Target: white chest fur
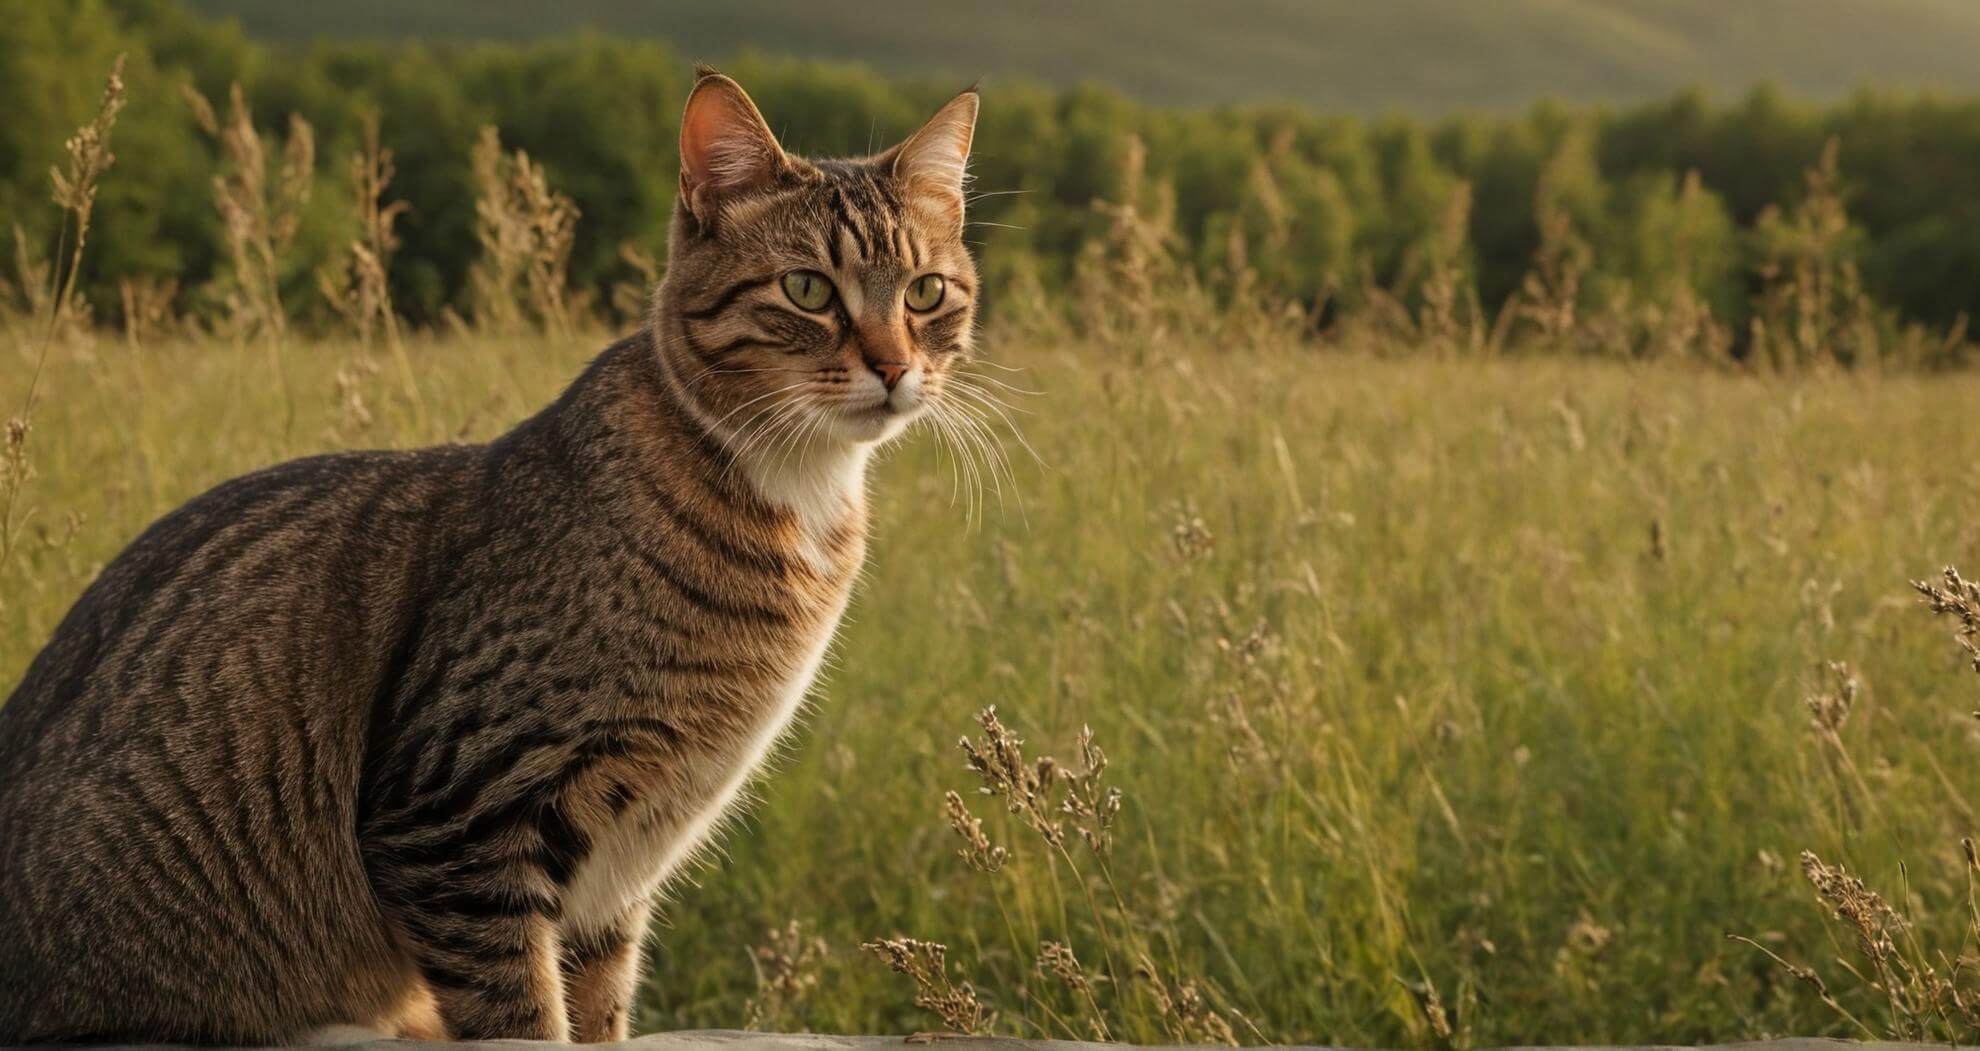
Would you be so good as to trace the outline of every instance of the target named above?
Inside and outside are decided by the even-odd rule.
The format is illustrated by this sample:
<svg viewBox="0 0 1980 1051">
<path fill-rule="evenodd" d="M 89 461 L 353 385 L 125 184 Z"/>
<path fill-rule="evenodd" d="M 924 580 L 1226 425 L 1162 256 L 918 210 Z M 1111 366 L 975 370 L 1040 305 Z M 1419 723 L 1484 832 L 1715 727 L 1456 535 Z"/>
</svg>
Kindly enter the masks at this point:
<svg viewBox="0 0 1980 1051">
<path fill-rule="evenodd" d="M 747 733 L 690 752 L 668 798 L 640 800 L 595 838 L 587 856 L 565 888 L 562 909 L 567 933 L 582 934 L 605 930 L 632 905 L 649 899 L 710 840 L 795 719 L 818 677 L 850 594 L 842 590 L 822 627 L 789 676 L 774 685 L 753 709 L 759 713 Z M 800 524 L 799 554 L 823 570 L 829 560 L 824 538 L 863 497 L 864 454 L 825 478 L 758 479 L 763 495 L 792 509 Z"/>
</svg>

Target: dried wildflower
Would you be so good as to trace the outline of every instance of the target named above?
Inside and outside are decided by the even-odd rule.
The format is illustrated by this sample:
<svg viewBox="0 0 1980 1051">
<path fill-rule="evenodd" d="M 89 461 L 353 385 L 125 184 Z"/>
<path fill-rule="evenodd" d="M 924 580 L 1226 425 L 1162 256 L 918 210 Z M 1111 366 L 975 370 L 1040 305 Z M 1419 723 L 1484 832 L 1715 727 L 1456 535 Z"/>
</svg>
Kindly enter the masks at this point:
<svg viewBox="0 0 1980 1051">
<path fill-rule="evenodd" d="M 1850 875 L 1842 867 L 1828 865 L 1812 852 L 1803 851 L 1800 857 L 1804 877 L 1856 937 L 1858 947 L 1875 962 L 1883 964 L 1895 956 L 1897 949 L 1893 935 L 1906 926 L 1898 913 L 1879 895 L 1858 878 Z"/>
<path fill-rule="evenodd" d="M 364 344 L 370 344 L 375 329 L 382 328 L 389 343 L 396 347 L 399 340 L 397 320 L 391 299 L 388 276 L 391 260 L 400 243 L 396 228 L 397 221 L 410 207 L 405 201 L 386 201 L 386 193 L 395 173 L 393 152 L 381 144 L 378 112 L 368 110 L 361 119 L 361 147 L 351 156 L 349 168 L 355 194 L 354 203 L 359 235 L 349 243 L 347 256 L 339 266 L 318 272 L 319 286 L 329 303 L 343 315 Z"/>
<path fill-rule="evenodd" d="M 1728 939 L 1747 945 L 1761 952 L 1797 980 L 1809 986 L 1823 1003 L 1854 1024 L 1865 1034 L 1875 1036 L 1873 1032 L 1845 1008 L 1834 996 L 1819 973 L 1808 967 L 1791 962 L 1755 940 L 1742 935 L 1728 934 Z"/>
<path fill-rule="evenodd" d="M 1113 824 L 1121 808 L 1123 797 L 1120 789 L 1103 785 L 1103 776 L 1108 764 L 1106 756 L 1095 743 L 1092 728 L 1083 726 L 1077 744 L 1082 767 L 1075 771 L 1066 771 L 1061 775 L 1067 787 L 1066 795 L 1060 806 L 1061 811 L 1076 819 L 1076 827 L 1081 837 L 1095 854 L 1104 858 L 1111 852 Z"/>
<path fill-rule="evenodd" d="M 1585 956 L 1597 956 L 1614 942 L 1616 933 L 1613 929 L 1600 924 L 1584 908 L 1569 928 L 1565 939 L 1568 947 Z"/>
<path fill-rule="evenodd" d="M 36 264 L 28 253 L 25 234 L 15 225 L 18 269 L 24 291 L 41 321 L 45 335 L 28 380 L 20 414 L 7 419 L 0 454 L 0 567 L 10 561 L 25 520 L 19 498 L 33 474 L 27 447 L 40 381 L 53 343 L 61 336 L 81 327 L 88 311 L 76 290 L 99 182 L 115 161 L 110 145 L 111 132 L 124 103 L 124 55 L 117 56 L 110 69 L 96 116 L 65 143 L 66 166 L 51 167 L 52 199 L 62 210 L 71 248 L 67 259 Z"/>
<path fill-rule="evenodd" d="M 119 278 L 119 288 L 123 326 L 127 344 L 134 349 L 175 328 L 177 320 L 174 313 L 174 302 L 180 289 L 176 278 L 148 276 Z"/>
<path fill-rule="evenodd" d="M 801 923 L 794 918 L 781 929 L 773 928 L 766 932 L 765 943 L 750 947 L 750 959 L 756 975 L 757 991 L 749 1005 L 745 1029 L 759 1030 L 772 1026 L 783 1028 L 790 1026 L 802 1001 L 819 983 L 819 967 L 829 952 L 823 938 L 806 934 Z"/>
<path fill-rule="evenodd" d="M 69 258 L 51 304 L 53 313 L 49 319 L 50 333 L 62 331 L 82 320 L 75 288 L 101 178 L 116 161 L 110 147 L 111 132 L 125 101 L 122 74 L 126 56 L 120 55 L 113 61 L 96 117 L 65 142 L 66 165 L 50 167 L 53 202 L 67 213 L 74 235 Z"/>
<path fill-rule="evenodd" d="M 1942 586 L 1926 581 L 1914 581 L 1912 586 L 1923 596 L 1924 603 L 1931 612 L 1952 617 L 1956 622 L 1955 637 L 1966 653 L 1974 670 L 1980 673 L 1980 585 L 1963 579 L 1955 567 L 1948 566 L 1942 572 Z"/>
<path fill-rule="evenodd" d="M 1235 690 L 1226 690 L 1209 708 L 1209 719 L 1225 729 L 1229 739 L 1226 754 L 1233 763 L 1239 766 L 1262 766 L 1273 754 L 1252 720 L 1249 707 L 1242 694 Z"/>
<path fill-rule="evenodd" d="M 246 103 L 240 83 L 230 84 L 228 116 L 222 123 L 209 102 L 189 85 L 182 90 L 199 126 L 218 143 L 229 164 L 226 172 L 214 179 L 214 203 L 223 223 L 229 253 L 232 287 L 225 292 L 232 323 L 240 334 L 282 335 L 288 319 L 279 294 L 284 261 L 295 240 L 314 185 L 315 137 L 310 123 L 292 113 L 279 164 L 271 176 L 266 148 Z"/>
<path fill-rule="evenodd" d="M 964 737 L 958 742 L 969 766 L 982 783 L 979 791 L 1002 798 L 1010 813 L 1022 817 L 1028 826 L 1051 846 L 1063 850 L 1066 836 L 1065 818 L 1071 818 L 1076 834 L 1103 860 L 1111 850 L 1113 825 L 1124 800 L 1121 791 L 1103 784 L 1108 759 L 1095 742 L 1091 727 L 1083 727 L 1077 743 L 1079 766 L 1069 767 L 1049 755 L 1028 763 L 1022 751 L 1023 740 L 1001 722 L 993 706 L 980 712 L 976 719 L 985 732 L 980 741 Z M 949 809 L 952 826 L 956 823 L 960 799 Z M 960 826 L 955 826 L 967 841 L 971 836 Z"/>
<path fill-rule="evenodd" d="M 619 259 L 634 271 L 635 279 L 618 282 L 612 286 L 609 302 L 614 311 L 624 321 L 635 323 L 644 320 L 653 290 L 661 280 L 662 268 L 659 262 L 632 242 L 624 242 L 619 249 Z"/>
<path fill-rule="evenodd" d="M 1091 985 L 1070 946 L 1054 941 L 1047 941 L 1042 944 L 1036 964 L 1038 971 L 1055 976 L 1067 989 L 1083 992 L 1090 990 Z"/>
<path fill-rule="evenodd" d="M 1420 982 L 1405 981 L 1400 978 L 1396 979 L 1412 997 L 1433 1037 L 1439 1046 L 1447 1048 L 1461 1047 L 1468 1043 L 1467 1034 L 1453 1024 L 1450 1014 L 1435 985 L 1427 979 Z"/>
<path fill-rule="evenodd" d="M 1042 943 L 1035 965 L 1038 972 L 1056 978 L 1062 986 L 1080 995 L 1089 1011 L 1088 1023 L 1096 1040 L 1108 1042 L 1113 1040 L 1112 1031 L 1094 991 L 1096 982 L 1089 978 L 1070 946 L 1061 942 L 1048 940 Z"/>
<path fill-rule="evenodd" d="M 910 977 L 916 987 L 915 1004 L 936 1014 L 951 1031 L 973 1035 L 983 1035 L 994 1021 L 994 1013 L 979 1001 L 971 984 L 966 981 L 955 983 L 949 977 L 946 962 L 947 947 L 943 944 L 910 938 L 891 938 L 862 943 L 861 948 L 882 960 L 895 972 Z"/>
<path fill-rule="evenodd" d="M 1199 561 L 1213 554 L 1215 538 L 1202 517 L 1190 506 L 1181 510 L 1171 529 L 1171 540 L 1177 554 L 1186 562 Z"/>
<path fill-rule="evenodd" d="M 960 795 L 952 790 L 945 793 L 944 807 L 950 826 L 964 841 L 964 846 L 957 854 L 974 868 L 987 872 L 999 871 L 1007 862 L 1010 856 L 1005 848 L 992 844 L 982 829 L 982 821 L 972 815 Z"/>
<path fill-rule="evenodd" d="M 1812 725 L 1818 732 L 1832 736 L 1838 733 L 1847 721 L 1859 692 L 1860 685 L 1846 662 L 1829 662 L 1827 669 L 1832 679 L 1832 687 L 1812 694 L 1804 700 L 1812 715 Z"/>
<path fill-rule="evenodd" d="M 1197 983 L 1191 978 L 1172 984 L 1163 979 L 1152 962 L 1144 956 L 1135 969 L 1135 976 L 1146 984 L 1165 1028 L 1176 1043 L 1181 1045 L 1204 1044 L 1237 1045 L 1235 1031 L 1228 1020 L 1210 1006 Z"/>
<path fill-rule="evenodd" d="M 1064 841 L 1062 824 L 1054 817 L 1049 797 L 1057 778 L 1056 763 L 1048 757 L 1033 765 L 1026 762 L 1022 751 L 1023 739 L 1002 724 L 992 706 L 981 711 L 976 718 L 985 733 L 980 741 L 961 737 L 959 744 L 969 767 L 982 782 L 981 792 L 1002 797 L 1010 813 L 1023 817 L 1029 826 L 1051 845 L 1058 846 Z"/>
<path fill-rule="evenodd" d="M 571 198 L 550 189 L 543 171 L 524 151 L 504 152 L 496 128 L 483 127 L 472 155 L 472 167 L 478 190 L 476 231 L 482 252 L 471 273 L 476 321 L 499 330 L 518 330 L 524 321 L 519 303 L 527 299 L 536 322 L 559 334 L 568 334 L 573 310 L 567 273 L 579 212 Z"/>
</svg>

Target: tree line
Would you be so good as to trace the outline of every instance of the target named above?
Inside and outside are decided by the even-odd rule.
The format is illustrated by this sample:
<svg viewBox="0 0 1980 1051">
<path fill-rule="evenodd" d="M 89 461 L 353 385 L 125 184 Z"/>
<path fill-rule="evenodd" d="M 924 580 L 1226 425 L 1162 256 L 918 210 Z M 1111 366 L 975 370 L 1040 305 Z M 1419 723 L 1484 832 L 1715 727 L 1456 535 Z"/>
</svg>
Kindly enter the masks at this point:
<svg viewBox="0 0 1980 1051">
<path fill-rule="evenodd" d="M 1889 316 L 1946 329 L 1980 306 L 1980 100 L 1862 94 L 1840 104 L 1804 105 L 1765 88 L 1720 104 L 1695 91 L 1655 104 L 1616 108 L 1540 103 L 1521 115 L 1367 119 L 1271 105 L 1195 109 L 1147 106 L 1099 85 L 1060 89 L 991 82 L 976 142 L 972 237 L 981 245 L 992 306 L 1012 281 L 1070 296 L 1082 257 L 1106 249 L 1114 204 L 1159 217 L 1166 251 L 1208 288 L 1252 290 L 1305 308 L 1314 324 L 1366 305 L 1374 291 L 1421 298 L 1431 274 L 1451 275 L 1486 314 L 1500 309 L 1550 266 L 1572 269 L 1568 298 L 1591 304 L 1683 293 L 1739 333 L 1782 273 L 1814 258 Z M 0 82 L 7 85 L 10 119 L 0 123 L 0 205 L 15 223 L 11 285 L 18 296 L 33 261 L 58 251 L 46 175 L 70 130 L 87 120 L 111 60 L 126 54 L 130 96 L 80 286 L 101 322 L 128 308 L 130 282 L 165 280 L 172 311 L 212 313 L 239 263 L 215 200 L 238 163 L 192 97 L 225 101 L 234 85 L 270 153 L 306 124 L 310 168 L 270 281 L 298 319 L 329 318 L 333 304 L 321 276 L 352 242 L 359 153 L 370 125 L 393 158 L 396 249 L 387 276 L 395 309 L 416 325 L 472 310 L 478 257 L 475 152 L 490 127 L 577 210 L 565 263 L 576 301 L 609 308 L 613 289 L 662 262 L 675 185 L 677 118 L 691 79 L 690 63 L 661 42 L 576 34 L 537 42 L 448 46 L 353 41 L 278 48 L 193 16 L 170 0 L 0 0 Z M 859 68 L 745 54 L 723 63 L 752 93 L 789 148 L 808 154 L 859 153 L 908 133 L 960 84 L 880 76 Z"/>
</svg>

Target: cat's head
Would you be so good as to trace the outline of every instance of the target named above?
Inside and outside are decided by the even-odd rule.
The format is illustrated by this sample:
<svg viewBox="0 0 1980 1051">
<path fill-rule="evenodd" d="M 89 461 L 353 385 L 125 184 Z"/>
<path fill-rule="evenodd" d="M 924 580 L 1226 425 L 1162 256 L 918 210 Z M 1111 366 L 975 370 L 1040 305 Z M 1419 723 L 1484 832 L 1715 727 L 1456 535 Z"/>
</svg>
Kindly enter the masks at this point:
<svg viewBox="0 0 1980 1051">
<path fill-rule="evenodd" d="M 953 373 L 971 350 L 977 274 L 964 242 L 965 170 L 979 104 L 974 89 L 957 96 L 904 142 L 868 158 L 808 161 L 785 152 L 744 90 L 731 79 L 704 68 L 688 100 L 682 122 L 680 187 L 672 227 L 667 275 L 656 301 L 653 331 L 672 374 L 699 413 L 738 448 L 771 449 L 800 442 L 857 445 L 890 439 L 921 414 L 938 408 Z"/>
</svg>

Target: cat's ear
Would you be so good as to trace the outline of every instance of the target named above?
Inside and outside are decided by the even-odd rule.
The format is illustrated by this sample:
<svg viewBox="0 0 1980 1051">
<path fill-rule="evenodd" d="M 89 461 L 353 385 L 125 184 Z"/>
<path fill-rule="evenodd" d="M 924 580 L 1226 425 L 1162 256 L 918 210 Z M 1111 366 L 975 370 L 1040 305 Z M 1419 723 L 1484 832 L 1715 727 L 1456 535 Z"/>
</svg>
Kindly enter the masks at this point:
<svg viewBox="0 0 1980 1051">
<path fill-rule="evenodd" d="M 979 109 L 978 93 L 973 86 L 945 105 L 933 118 L 890 153 L 891 172 L 904 186 L 909 197 L 932 206 L 947 219 L 960 228 L 964 214 L 967 164 Z"/>
<path fill-rule="evenodd" d="M 747 93 L 733 80 L 704 66 L 697 69 L 698 79 L 688 99 L 682 119 L 680 141 L 680 199 L 698 221 L 712 223 L 723 197 L 753 190 L 772 182 L 791 168 L 790 161 Z"/>
</svg>

